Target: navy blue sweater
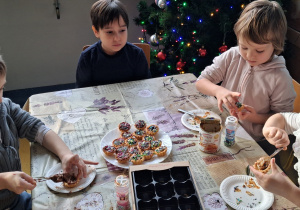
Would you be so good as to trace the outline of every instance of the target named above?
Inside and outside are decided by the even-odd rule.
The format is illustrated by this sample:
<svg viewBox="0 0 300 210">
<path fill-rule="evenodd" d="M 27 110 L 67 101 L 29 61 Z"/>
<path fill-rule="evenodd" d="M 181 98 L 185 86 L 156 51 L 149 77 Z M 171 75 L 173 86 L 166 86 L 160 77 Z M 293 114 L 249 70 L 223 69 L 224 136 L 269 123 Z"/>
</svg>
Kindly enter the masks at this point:
<svg viewBox="0 0 300 210">
<path fill-rule="evenodd" d="M 151 76 L 146 58 L 144 53 L 142 49 L 132 44 L 127 42 L 125 46 L 118 52 L 115 55 L 111 56 L 103 52 L 101 45 L 101 41 L 98 41 L 82 52 L 78 63 L 76 75 L 76 88 L 80 88 L 85 87 L 102 85 L 116 83 L 138 80 L 150 78 Z"/>
</svg>

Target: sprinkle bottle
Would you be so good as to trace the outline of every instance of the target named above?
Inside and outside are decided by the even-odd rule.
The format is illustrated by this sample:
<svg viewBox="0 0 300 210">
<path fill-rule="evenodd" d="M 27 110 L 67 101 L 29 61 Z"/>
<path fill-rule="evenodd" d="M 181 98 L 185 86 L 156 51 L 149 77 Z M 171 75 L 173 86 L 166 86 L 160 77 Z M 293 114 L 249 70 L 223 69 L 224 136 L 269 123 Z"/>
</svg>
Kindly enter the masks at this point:
<svg viewBox="0 0 300 210">
<path fill-rule="evenodd" d="M 224 144 L 225 146 L 230 147 L 234 145 L 235 143 L 235 134 L 238 122 L 236 117 L 232 116 L 228 116 L 226 119 L 225 126 L 225 137 Z"/>
<path fill-rule="evenodd" d="M 115 181 L 115 185 L 117 204 L 117 210 L 130 210 L 129 193 L 129 180 L 127 176 L 123 175 L 120 175 L 116 177 Z"/>
</svg>

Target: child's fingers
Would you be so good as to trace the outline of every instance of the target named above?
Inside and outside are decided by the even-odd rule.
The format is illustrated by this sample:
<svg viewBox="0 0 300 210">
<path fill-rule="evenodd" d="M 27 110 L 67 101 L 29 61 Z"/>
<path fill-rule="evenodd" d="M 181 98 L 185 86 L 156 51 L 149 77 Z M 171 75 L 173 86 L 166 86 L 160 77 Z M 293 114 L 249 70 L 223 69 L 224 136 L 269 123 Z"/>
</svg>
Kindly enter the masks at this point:
<svg viewBox="0 0 300 210">
<path fill-rule="evenodd" d="M 272 175 L 274 173 L 278 173 L 278 169 L 275 163 L 275 158 L 272 158 L 270 162 L 272 170 Z"/>
<path fill-rule="evenodd" d="M 25 173 L 23 173 L 19 176 L 27 182 L 33 185 L 36 185 L 36 182 L 32 177 Z"/>
<path fill-rule="evenodd" d="M 222 100 L 218 100 L 218 107 L 221 112 L 223 112 L 223 109 L 222 104 L 223 104 Z"/>
</svg>

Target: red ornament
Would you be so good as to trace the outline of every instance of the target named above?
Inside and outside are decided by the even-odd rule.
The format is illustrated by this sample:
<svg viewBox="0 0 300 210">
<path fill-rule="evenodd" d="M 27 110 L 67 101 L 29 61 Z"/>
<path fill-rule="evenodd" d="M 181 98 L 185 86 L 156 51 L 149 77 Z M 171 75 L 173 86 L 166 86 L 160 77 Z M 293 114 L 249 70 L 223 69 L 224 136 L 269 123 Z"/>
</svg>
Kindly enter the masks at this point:
<svg viewBox="0 0 300 210">
<path fill-rule="evenodd" d="M 222 53 L 224 52 L 228 49 L 227 44 L 226 46 L 224 42 L 223 44 L 224 45 L 219 48 L 219 52 Z"/>
<path fill-rule="evenodd" d="M 164 61 L 166 58 L 166 54 L 161 51 L 161 53 L 160 51 L 157 55 L 158 60 L 160 61 Z"/>
<path fill-rule="evenodd" d="M 177 71 L 182 71 L 183 68 L 186 64 L 186 62 L 182 62 L 182 60 L 181 58 L 179 62 L 177 62 L 176 67 Z"/>
<path fill-rule="evenodd" d="M 199 49 L 199 56 L 203 57 L 206 56 L 207 53 L 206 48 L 205 50 L 203 45 L 202 48 Z"/>
</svg>

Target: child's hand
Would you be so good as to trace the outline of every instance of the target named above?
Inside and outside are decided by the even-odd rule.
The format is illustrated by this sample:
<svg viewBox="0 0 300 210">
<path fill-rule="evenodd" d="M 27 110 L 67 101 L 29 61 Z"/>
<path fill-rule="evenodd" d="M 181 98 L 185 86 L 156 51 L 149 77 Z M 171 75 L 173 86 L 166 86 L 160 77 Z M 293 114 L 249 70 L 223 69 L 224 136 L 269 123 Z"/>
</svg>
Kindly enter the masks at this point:
<svg viewBox="0 0 300 210">
<path fill-rule="evenodd" d="M 5 172 L 2 174 L 4 178 L 5 181 L 6 179 L 6 184 L 5 189 L 7 189 L 11 191 L 17 193 L 15 194 L 20 194 L 26 190 L 32 190 L 36 187 L 36 183 L 34 179 L 32 177 L 25 173 L 20 171 L 14 171 L 12 172 Z"/>
<path fill-rule="evenodd" d="M 254 117 L 255 117 L 256 113 L 255 109 L 252 107 L 247 105 L 243 105 L 243 107 L 244 107 L 242 111 L 238 111 L 238 109 L 231 109 L 230 112 L 231 115 L 236 117 L 239 120 L 249 120 Z"/>
<path fill-rule="evenodd" d="M 84 160 L 77 155 L 72 154 L 68 154 L 64 156 L 61 161 L 62 161 L 62 167 L 64 172 L 67 173 L 73 174 L 73 173 L 77 175 L 80 170 L 81 174 L 80 176 L 83 176 L 85 179 L 87 176 L 87 172 L 86 165 L 84 164 L 88 164 L 97 165 L 99 163 L 95 162 L 86 160 Z"/>
<path fill-rule="evenodd" d="M 290 189 L 292 189 L 292 185 L 294 185 L 290 180 L 279 171 L 275 163 L 275 159 L 273 157 L 270 162 L 271 166 L 272 172 L 271 174 L 264 174 L 250 166 L 250 170 L 252 171 L 256 178 L 259 185 L 265 189 L 265 190 L 282 196 L 286 194 L 289 190 Z"/>
<path fill-rule="evenodd" d="M 218 102 L 218 107 L 221 112 L 223 112 L 223 110 L 222 105 L 224 104 L 230 112 L 230 110 L 235 110 L 237 111 L 236 103 L 241 94 L 237 92 L 232 92 L 224 88 L 223 90 L 218 92 L 216 95 Z"/>
<path fill-rule="evenodd" d="M 284 150 L 286 150 L 288 145 L 290 144 L 290 139 L 289 141 L 288 135 L 285 130 L 282 129 L 277 127 L 264 127 L 263 130 L 263 134 L 270 144 L 274 145 L 277 148 L 284 147 Z"/>
</svg>

